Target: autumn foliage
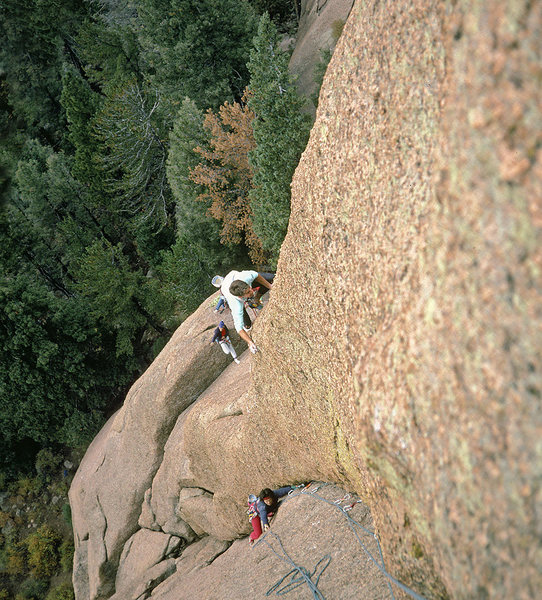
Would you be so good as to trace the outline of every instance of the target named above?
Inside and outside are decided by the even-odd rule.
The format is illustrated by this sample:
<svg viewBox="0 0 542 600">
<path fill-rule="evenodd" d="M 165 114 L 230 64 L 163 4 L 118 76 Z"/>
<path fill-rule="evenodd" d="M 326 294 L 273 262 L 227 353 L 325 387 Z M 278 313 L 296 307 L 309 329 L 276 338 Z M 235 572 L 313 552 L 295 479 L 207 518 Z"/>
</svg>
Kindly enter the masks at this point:
<svg viewBox="0 0 542 600">
<path fill-rule="evenodd" d="M 208 148 L 197 147 L 195 150 L 203 159 L 190 173 L 191 180 L 204 187 L 206 191 L 197 198 L 202 201 L 212 201 L 209 210 L 211 215 L 222 223 L 221 242 L 228 244 L 245 243 L 254 264 L 265 260 L 261 242 L 254 232 L 249 197 L 249 192 L 252 187 L 253 172 L 248 159 L 248 154 L 255 146 L 252 124 L 254 113 L 246 106 L 246 92 L 241 103 L 224 103 L 216 114 L 209 110 L 204 121 L 204 126 L 211 136 Z"/>
</svg>

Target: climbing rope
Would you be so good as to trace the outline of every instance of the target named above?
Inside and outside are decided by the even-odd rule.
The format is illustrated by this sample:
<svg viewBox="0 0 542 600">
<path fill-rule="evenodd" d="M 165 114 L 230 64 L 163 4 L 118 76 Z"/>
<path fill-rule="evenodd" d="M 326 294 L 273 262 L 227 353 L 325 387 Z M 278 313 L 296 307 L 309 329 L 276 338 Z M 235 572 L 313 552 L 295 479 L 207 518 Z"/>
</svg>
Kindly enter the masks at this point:
<svg viewBox="0 0 542 600">
<path fill-rule="evenodd" d="M 285 550 L 281 540 L 276 533 L 270 531 L 255 544 L 265 543 L 279 559 L 293 567 L 287 574 L 282 577 L 266 592 L 266 596 L 270 596 L 273 592 L 277 595 L 284 595 L 289 592 L 306 583 L 311 591 L 315 600 L 325 600 L 324 596 L 318 588 L 320 577 L 331 561 L 331 556 L 328 554 L 318 561 L 311 573 L 306 568 L 295 563 Z M 266 539 L 269 534 L 277 540 L 283 555 L 278 553 Z M 289 582 L 282 584 L 290 578 Z M 316 579 L 312 579 L 316 574 Z"/>
<path fill-rule="evenodd" d="M 366 528 L 348 514 L 351 509 L 360 501 L 357 500 L 345 506 L 341 506 L 341 502 L 350 500 L 350 495 L 347 494 L 339 500 L 333 502 L 314 492 L 309 492 L 305 489 L 294 495 L 309 495 L 319 500 L 324 502 L 338 510 L 346 517 L 348 524 L 366 554 L 369 558 L 383 574 L 388 580 L 388 585 L 391 596 L 394 600 L 393 590 L 390 583 L 393 583 L 407 594 L 416 600 L 426 600 L 425 598 L 412 590 L 394 577 L 385 569 L 383 555 L 380 543 L 377 535 L 372 531 Z M 382 564 L 377 560 L 373 556 L 359 535 L 359 530 L 371 537 L 376 541 Z"/>
<path fill-rule="evenodd" d="M 387 583 L 392 599 L 395 600 L 391 583 L 398 587 L 415 600 L 427 600 L 422 596 L 415 592 L 394 577 L 386 570 L 381 546 L 377 535 L 351 517 L 349 513 L 360 500 L 353 500 L 349 493 L 337 500 L 331 501 L 316 493 L 320 489 L 330 484 L 326 483 L 321 483 L 311 490 L 312 484 L 299 486 L 290 492 L 283 502 L 297 496 L 304 495 L 312 497 L 329 505 L 340 511 L 346 518 L 349 526 L 364 551 L 369 558 L 387 579 Z M 265 595 L 268 596 L 274 592 L 278 595 L 283 595 L 305 583 L 307 584 L 312 593 L 315 600 L 326 600 L 317 587 L 320 577 L 331 561 L 331 557 L 328 553 L 318 562 L 312 572 L 296 564 L 286 552 L 278 535 L 269 530 L 254 544 L 265 543 L 276 556 L 294 568 L 272 586 Z M 380 557 L 380 561 L 375 558 L 360 536 L 360 532 L 376 541 Z M 279 543 L 283 556 L 278 553 L 266 539 L 269 535 L 273 536 Z M 291 576 L 291 581 L 282 587 L 280 586 Z M 312 579 L 316 574 L 320 565 L 322 565 L 315 580 Z M 300 488 L 304 488 L 300 491 L 296 491 Z M 343 506 L 343 502 L 349 503 Z"/>
</svg>

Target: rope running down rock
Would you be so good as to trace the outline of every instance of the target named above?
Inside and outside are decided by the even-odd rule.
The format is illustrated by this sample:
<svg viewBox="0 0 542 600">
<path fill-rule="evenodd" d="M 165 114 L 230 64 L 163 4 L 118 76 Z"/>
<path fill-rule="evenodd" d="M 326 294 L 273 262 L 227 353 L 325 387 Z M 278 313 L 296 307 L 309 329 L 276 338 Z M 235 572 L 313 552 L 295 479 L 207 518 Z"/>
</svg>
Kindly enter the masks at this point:
<svg viewBox="0 0 542 600">
<path fill-rule="evenodd" d="M 304 495 L 312 497 L 329 505 L 340 511 L 346 518 L 349 526 L 366 554 L 388 580 L 388 585 L 392 600 L 395 600 L 391 584 L 394 584 L 415 600 L 426 600 L 423 596 L 413 591 L 394 577 L 385 569 L 382 551 L 377 535 L 372 531 L 363 526 L 349 515 L 348 513 L 358 501 L 357 500 L 346 506 L 340 505 L 343 501 L 349 499 L 349 494 L 334 502 L 323 497 L 316 493 L 320 488 L 329 484 L 323 483 L 309 491 L 310 486 L 298 486 L 305 488 L 300 491 L 292 490 L 283 501 L 284 502 L 296 496 Z M 328 553 L 318 562 L 312 572 L 296 564 L 286 552 L 278 535 L 269 530 L 254 544 L 265 543 L 279 559 L 291 565 L 293 568 L 266 592 L 266 597 L 275 592 L 276 595 L 283 595 L 306 582 L 313 595 L 314 600 L 326 600 L 317 587 L 320 577 L 331 561 L 331 557 Z M 360 536 L 359 530 L 376 540 L 381 561 L 375 559 Z M 278 553 L 266 539 L 271 534 L 279 543 L 283 556 Z M 292 580 L 281 588 L 282 583 L 291 576 Z M 323 564 L 315 580 L 312 579 L 317 572 L 320 564 Z"/>
</svg>

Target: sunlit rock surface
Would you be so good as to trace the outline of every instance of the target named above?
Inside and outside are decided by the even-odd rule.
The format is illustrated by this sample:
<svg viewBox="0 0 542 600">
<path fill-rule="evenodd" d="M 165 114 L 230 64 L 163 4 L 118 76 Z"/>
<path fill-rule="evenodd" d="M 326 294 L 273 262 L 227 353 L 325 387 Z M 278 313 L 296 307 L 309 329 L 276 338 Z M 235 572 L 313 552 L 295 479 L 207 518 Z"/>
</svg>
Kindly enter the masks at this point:
<svg viewBox="0 0 542 600">
<path fill-rule="evenodd" d="M 260 351 L 255 357 L 245 352 L 240 366 L 208 344 L 214 316 L 206 302 L 182 327 L 131 391 L 122 410 L 106 426 L 87 453 L 70 491 L 76 537 L 75 583 L 77 600 L 109 598 L 123 582 L 115 579 L 127 546 L 141 528 L 182 539 L 174 552 L 161 555 L 140 580 L 143 597 L 180 599 L 192 588 L 196 598 L 245 597 L 257 580 L 264 594 L 274 575 L 284 574 L 264 547 L 247 547 L 246 496 L 262 487 L 316 480 L 332 482 L 364 499 L 380 540 L 388 570 L 426 598 L 535 598 L 542 587 L 541 507 L 542 503 L 541 310 L 542 151 L 540 147 L 541 3 L 382 1 L 355 2 L 324 80 L 315 125 L 292 184 L 292 214 L 270 300 L 253 328 Z M 311 506 L 290 511 L 291 500 L 280 509 L 275 525 L 281 539 L 298 535 L 299 560 L 309 569 L 342 534 Z M 350 581 L 359 586 L 370 566 L 362 562 L 329 572 L 336 556 L 320 580 L 327 599 L 379 598 L 380 590 L 352 596 Z"/>
</svg>

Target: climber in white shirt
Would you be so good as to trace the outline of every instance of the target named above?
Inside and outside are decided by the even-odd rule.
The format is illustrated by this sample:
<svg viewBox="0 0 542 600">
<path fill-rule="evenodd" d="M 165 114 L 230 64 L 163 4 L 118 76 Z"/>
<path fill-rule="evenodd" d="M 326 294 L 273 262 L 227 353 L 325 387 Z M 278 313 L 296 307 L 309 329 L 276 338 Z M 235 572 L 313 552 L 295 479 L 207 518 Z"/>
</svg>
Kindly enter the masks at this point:
<svg viewBox="0 0 542 600">
<path fill-rule="evenodd" d="M 256 352 L 257 348 L 250 335 L 251 325 L 251 320 L 245 308 L 245 301 L 250 300 L 252 303 L 259 304 L 262 295 L 268 292 L 272 287 L 272 282 L 274 278 L 274 274 L 270 273 L 260 273 L 251 270 L 239 271 L 233 270 L 224 277 L 218 276 L 213 277 L 212 283 L 215 287 L 219 287 L 222 295 L 226 298 L 232 314 L 234 325 L 241 338 L 245 340 L 249 346 L 252 353 Z"/>
</svg>

